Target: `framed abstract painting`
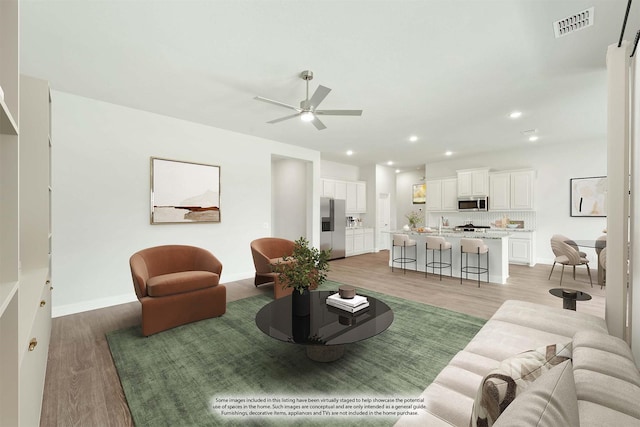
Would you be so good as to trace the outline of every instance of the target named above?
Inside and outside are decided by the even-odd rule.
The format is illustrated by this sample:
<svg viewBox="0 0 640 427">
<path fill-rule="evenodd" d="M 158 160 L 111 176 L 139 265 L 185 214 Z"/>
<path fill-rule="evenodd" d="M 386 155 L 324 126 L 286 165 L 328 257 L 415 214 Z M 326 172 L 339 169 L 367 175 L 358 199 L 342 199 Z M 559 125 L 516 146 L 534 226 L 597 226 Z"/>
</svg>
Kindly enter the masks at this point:
<svg viewBox="0 0 640 427">
<path fill-rule="evenodd" d="M 607 187 L 607 176 L 601 176 L 599 177 L 576 178 L 570 179 L 570 215 L 573 217 L 606 217 Z"/>
<path fill-rule="evenodd" d="M 426 183 L 422 183 L 424 184 L 414 184 L 412 190 L 412 203 L 415 204 L 425 204 L 426 200 Z"/>
<path fill-rule="evenodd" d="M 151 157 L 151 224 L 217 222 L 221 222 L 220 201 L 220 166 Z"/>
</svg>

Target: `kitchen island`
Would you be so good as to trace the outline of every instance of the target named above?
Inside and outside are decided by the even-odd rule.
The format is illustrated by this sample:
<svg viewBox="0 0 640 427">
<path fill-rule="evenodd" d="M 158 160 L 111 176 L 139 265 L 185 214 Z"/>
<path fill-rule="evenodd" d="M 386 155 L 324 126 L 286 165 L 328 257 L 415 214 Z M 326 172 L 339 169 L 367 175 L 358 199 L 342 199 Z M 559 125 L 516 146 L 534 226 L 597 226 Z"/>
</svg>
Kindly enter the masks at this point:
<svg viewBox="0 0 640 427">
<path fill-rule="evenodd" d="M 475 238 L 482 239 L 489 249 L 489 283 L 505 284 L 509 274 L 508 240 L 510 233 L 506 231 L 466 232 L 449 231 L 435 232 L 422 232 L 397 230 L 389 232 L 389 238 L 392 239 L 394 234 L 405 234 L 417 242 L 417 270 L 425 273 L 426 263 L 426 236 L 439 236 L 443 237 L 452 244 L 452 275 L 459 278 L 461 263 L 460 238 Z M 469 266 L 477 265 L 477 257 L 469 254 Z M 389 266 L 391 267 L 394 256 L 392 244 L 390 249 Z M 448 251 L 443 251 L 442 256 L 443 263 L 448 261 Z M 480 259 L 481 267 L 485 266 L 485 256 L 481 255 Z M 449 269 L 443 269 L 443 277 L 449 274 Z M 473 274 L 467 278 L 477 281 L 477 276 Z M 413 249 L 409 248 L 407 256 L 412 257 Z M 481 274 L 481 281 L 486 281 L 486 274 Z M 397 247 L 395 257 L 401 256 Z M 413 263 L 407 265 L 408 270 L 413 267 Z M 400 264 L 395 264 L 393 268 L 400 268 Z M 439 274 L 439 269 L 435 268 L 435 274 Z M 436 250 L 435 255 L 437 261 L 439 256 Z M 431 262 L 431 251 L 429 251 L 429 261 Z M 433 273 L 429 267 L 428 274 Z"/>
</svg>

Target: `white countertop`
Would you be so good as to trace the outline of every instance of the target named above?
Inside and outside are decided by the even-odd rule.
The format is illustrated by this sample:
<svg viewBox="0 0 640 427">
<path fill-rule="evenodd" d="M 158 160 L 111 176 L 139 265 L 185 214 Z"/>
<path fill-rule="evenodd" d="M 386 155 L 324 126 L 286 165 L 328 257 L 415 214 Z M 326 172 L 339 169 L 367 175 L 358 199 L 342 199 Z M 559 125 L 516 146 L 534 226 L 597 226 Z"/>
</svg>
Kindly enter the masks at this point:
<svg viewBox="0 0 640 427">
<path fill-rule="evenodd" d="M 483 232 L 468 232 L 462 231 L 444 230 L 440 233 L 435 230 L 431 232 L 422 232 L 412 231 L 397 230 L 388 232 L 391 234 L 407 234 L 413 236 L 438 236 L 460 238 L 469 238 L 492 239 L 501 239 L 510 236 L 511 233 L 505 230 L 497 231 L 492 230 Z"/>
</svg>

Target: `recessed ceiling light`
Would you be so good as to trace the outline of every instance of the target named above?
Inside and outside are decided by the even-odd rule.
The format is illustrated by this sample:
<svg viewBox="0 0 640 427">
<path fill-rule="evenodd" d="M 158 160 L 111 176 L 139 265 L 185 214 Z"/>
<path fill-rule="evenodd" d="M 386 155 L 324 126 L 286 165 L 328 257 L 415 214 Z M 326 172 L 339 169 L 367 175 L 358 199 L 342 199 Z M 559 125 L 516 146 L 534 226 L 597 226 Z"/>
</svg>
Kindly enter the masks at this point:
<svg viewBox="0 0 640 427">
<path fill-rule="evenodd" d="M 414 135 L 413 135 L 409 137 L 409 141 L 412 142 L 416 142 L 418 139 L 418 137 Z"/>
<path fill-rule="evenodd" d="M 353 155 L 353 151 L 351 150 L 349 150 L 345 153 L 349 156 Z"/>
<path fill-rule="evenodd" d="M 393 161 L 388 161 L 387 164 L 388 165 L 390 166 L 393 165 Z"/>
<path fill-rule="evenodd" d="M 514 111 L 509 114 L 509 117 L 513 119 L 520 118 L 522 116 L 522 112 L 520 111 Z"/>
<path fill-rule="evenodd" d="M 398 173 L 400 173 L 400 169 L 396 169 L 395 171 L 396 175 Z"/>
<path fill-rule="evenodd" d="M 534 135 L 533 135 L 528 138 L 528 139 L 530 142 L 534 142 L 538 140 L 539 138 L 538 136 Z"/>
<path fill-rule="evenodd" d="M 450 156 L 454 153 L 451 151 L 446 151 L 445 154 L 446 156 Z"/>
</svg>

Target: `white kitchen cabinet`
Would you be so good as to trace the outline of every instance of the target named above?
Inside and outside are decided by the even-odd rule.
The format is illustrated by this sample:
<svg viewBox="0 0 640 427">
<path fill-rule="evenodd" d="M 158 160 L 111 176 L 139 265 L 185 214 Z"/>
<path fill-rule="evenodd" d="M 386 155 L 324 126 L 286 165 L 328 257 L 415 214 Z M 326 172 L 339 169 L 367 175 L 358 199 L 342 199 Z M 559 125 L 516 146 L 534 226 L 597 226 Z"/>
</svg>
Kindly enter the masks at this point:
<svg viewBox="0 0 640 427">
<path fill-rule="evenodd" d="M 533 266 L 535 265 L 535 232 L 522 232 L 513 232 L 509 237 L 509 263 Z"/>
<path fill-rule="evenodd" d="M 357 212 L 357 188 L 355 182 L 348 182 L 346 188 L 346 213 L 353 213 Z"/>
<path fill-rule="evenodd" d="M 517 171 L 493 173 L 490 176 L 489 209 L 494 211 L 515 210 L 532 210 L 534 207 L 534 179 L 535 173 L 532 169 L 531 170 Z"/>
<path fill-rule="evenodd" d="M 346 213 L 366 213 L 366 182 L 346 182 Z"/>
<path fill-rule="evenodd" d="M 481 169 L 477 169 L 461 170 L 457 171 L 457 189 L 459 197 L 476 196 L 484 196 L 488 195 L 489 189 L 489 170 L 485 168 Z"/>
<path fill-rule="evenodd" d="M 364 229 L 356 229 L 358 230 L 354 230 L 353 239 L 353 253 L 356 254 L 363 253 L 365 245 L 364 244 Z"/>
<path fill-rule="evenodd" d="M 354 253 L 354 229 L 347 229 L 345 235 L 345 256 L 352 256 Z"/>
<path fill-rule="evenodd" d="M 341 200 L 346 200 L 347 196 L 347 182 L 341 181 L 335 181 L 334 195 L 334 199 Z"/>
<path fill-rule="evenodd" d="M 334 198 L 335 194 L 335 180 L 327 179 L 322 179 L 322 188 L 321 192 L 323 198 L 324 197 Z"/>
<path fill-rule="evenodd" d="M 523 171 L 512 172 L 510 181 L 511 187 L 510 193 L 511 203 L 511 210 L 529 210 L 534 209 L 534 181 L 535 173 L 531 170 Z"/>
<path fill-rule="evenodd" d="M 374 251 L 374 229 L 372 228 L 366 228 L 364 234 L 364 251 L 368 253 Z"/>
<path fill-rule="evenodd" d="M 339 200 L 345 200 L 346 213 L 366 213 L 366 182 L 358 181 L 346 181 L 324 178 L 321 181 L 321 197 L 327 197 Z"/>
<path fill-rule="evenodd" d="M 510 201 L 511 173 L 492 173 L 490 177 L 489 204 L 489 210 L 510 210 Z"/>
<path fill-rule="evenodd" d="M 457 211 L 457 178 L 446 178 L 444 179 L 426 181 L 426 210 L 431 211 Z"/>
<path fill-rule="evenodd" d="M 442 179 L 442 211 L 457 211 L 458 206 L 457 201 L 457 178 L 449 178 L 445 179 Z"/>
<path fill-rule="evenodd" d="M 352 228 L 346 230 L 346 235 L 345 256 L 351 256 L 373 252 L 374 250 L 374 232 L 373 228 Z"/>
<path fill-rule="evenodd" d="M 358 213 L 366 213 L 366 182 L 357 182 L 356 185 L 357 190 L 356 201 L 356 208 Z"/>
<path fill-rule="evenodd" d="M 438 211 L 442 210 L 442 180 L 430 180 L 426 182 L 426 204 L 425 209 L 431 211 Z"/>
</svg>

